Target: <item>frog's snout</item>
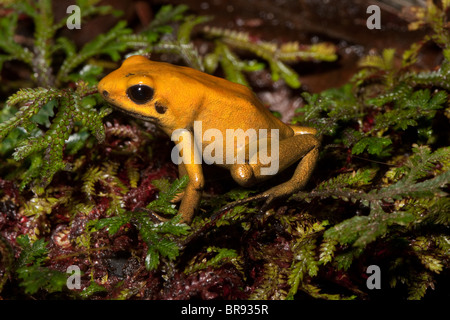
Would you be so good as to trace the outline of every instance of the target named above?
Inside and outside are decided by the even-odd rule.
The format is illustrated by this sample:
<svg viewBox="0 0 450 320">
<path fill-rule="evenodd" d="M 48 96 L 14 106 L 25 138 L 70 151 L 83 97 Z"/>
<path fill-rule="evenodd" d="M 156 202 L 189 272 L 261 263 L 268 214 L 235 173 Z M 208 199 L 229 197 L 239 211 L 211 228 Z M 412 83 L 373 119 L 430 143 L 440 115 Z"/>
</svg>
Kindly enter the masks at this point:
<svg viewBox="0 0 450 320">
<path fill-rule="evenodd" d="M 98 87 L 98 91 L 104 98 L 108 98 L 109 96 L 109 92 L 105 89 L 104 82 L 103 80 L 99 82 Z"/>
</svg>

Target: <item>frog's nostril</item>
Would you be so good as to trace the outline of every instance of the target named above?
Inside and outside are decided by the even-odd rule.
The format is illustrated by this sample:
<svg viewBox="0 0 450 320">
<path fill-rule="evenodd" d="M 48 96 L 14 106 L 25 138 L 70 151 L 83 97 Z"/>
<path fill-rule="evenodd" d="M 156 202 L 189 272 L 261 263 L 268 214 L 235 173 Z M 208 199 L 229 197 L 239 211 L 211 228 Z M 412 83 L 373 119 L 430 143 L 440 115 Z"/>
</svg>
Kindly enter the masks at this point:
<svg viewBox="0 0 450 320">
<path fill-rule="evenodd" d="M 104 97 L 108 97 L 109 93 L 108 91 L 104 90 L 103 89 L 102 93 Z"/>
</svg>

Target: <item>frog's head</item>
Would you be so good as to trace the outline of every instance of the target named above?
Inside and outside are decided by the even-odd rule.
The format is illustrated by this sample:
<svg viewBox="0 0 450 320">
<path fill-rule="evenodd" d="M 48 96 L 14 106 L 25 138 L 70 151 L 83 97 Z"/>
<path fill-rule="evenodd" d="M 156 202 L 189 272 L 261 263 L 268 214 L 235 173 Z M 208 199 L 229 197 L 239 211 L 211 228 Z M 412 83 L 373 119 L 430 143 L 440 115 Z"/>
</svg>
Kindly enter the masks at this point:
<svg viewBox="0 0 450 320">
<path fill-rule="evenodd" d="M 107 101 L 124 112 L 140 119 L 153 122 L 162 127 L 172 127 L 172 123 L 175 119 L 175 116 L 168 107 L 168 103 L 163 95 L 158 94 L 157 78 L 154 77 L 153 62 L 142 56 L 132 56 L 125 60 L 120 68 L 110 73 L 99 82 L 98 87 L 98 91 L 103 97 Z"/>
</svg>

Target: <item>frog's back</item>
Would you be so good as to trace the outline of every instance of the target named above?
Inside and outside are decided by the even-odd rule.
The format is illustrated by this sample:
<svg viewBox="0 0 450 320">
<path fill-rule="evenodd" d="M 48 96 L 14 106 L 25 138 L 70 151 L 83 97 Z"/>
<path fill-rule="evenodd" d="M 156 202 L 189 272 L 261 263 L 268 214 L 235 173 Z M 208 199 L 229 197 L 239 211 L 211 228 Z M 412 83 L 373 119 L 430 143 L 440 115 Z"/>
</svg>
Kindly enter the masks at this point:
<svg viewBox="0 0 450 320">
<path fill-rule="evenodd" d="M 162 63 L 157 63 L 161 68 L 155 68 L 155 74 L 164 75 L 167 81 L 172 81 L 171 86 L 181 91 L 188 91 L 182 93 L 182 95 L 189 94 L 190 99 L 184 99 L 191 101 L 196 100 L 197 96 L 202 98 L 195 107 L 198 108 L 198 115 L 197 120 L 203 122 L 205 128 L 215 128 L 220 130 L 233 129 L 243 129 L 244 131 L 251 128 L 256 130 L 261 129 L 280 129 L 280 137 L 291 136 L 292 132 L 291 128 L 272 115 L 271 113 L 248 87 L 217 77 L 199 71 L 191 68 Z"/>
<path fill-rule="evenodd" d="M 153 77 L 158 77 L 161 79 L 157 83 L 166 83 L 171 82 L 170 86 L 179 89 L 189 90 L 191 96 L 202 96 L 217 100 L 225 100 L 234 97 L 249 101 L 255 104 L 260 103 L 251 90 L 243 85 L 232 82 L 225 79 L 208 74 L 189 67 L 179 66 L 173 65 L 168 63 L 149 61 L 152 64 L 150 68 Z"/>
</svg>

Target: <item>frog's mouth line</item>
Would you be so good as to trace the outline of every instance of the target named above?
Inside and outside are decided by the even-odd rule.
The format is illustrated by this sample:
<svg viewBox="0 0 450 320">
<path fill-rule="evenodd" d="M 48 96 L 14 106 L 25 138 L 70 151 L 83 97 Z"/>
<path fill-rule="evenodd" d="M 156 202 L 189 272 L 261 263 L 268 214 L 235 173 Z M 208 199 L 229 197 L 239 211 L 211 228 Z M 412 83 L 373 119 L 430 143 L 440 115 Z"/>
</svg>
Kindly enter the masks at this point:
<svg viewBox="0 0 450 320">
<path fill-rule="evenodd" d="M 145 116 L 139 113 L 135 112 L 112 105 L 114 108 L 122 112 L 131 116 L 142 120 L 151 122 L 155 123 L 159 123 L 159 119 L 155 117 L 149 116 Z"/>
</svg>

